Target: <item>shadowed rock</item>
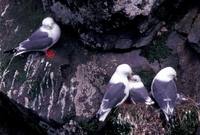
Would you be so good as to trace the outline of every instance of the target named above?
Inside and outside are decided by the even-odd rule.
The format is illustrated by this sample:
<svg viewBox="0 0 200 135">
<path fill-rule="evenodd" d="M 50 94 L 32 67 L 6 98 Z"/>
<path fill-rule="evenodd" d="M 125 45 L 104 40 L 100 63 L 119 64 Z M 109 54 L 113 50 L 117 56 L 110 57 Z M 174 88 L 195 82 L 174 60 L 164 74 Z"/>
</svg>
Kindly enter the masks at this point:
<svg viewBox="0 0 200 135">
<path fill-rule="evenodd" d="M 200 35 L 199 37 L 200 33 L 200 22 L 199 24 L 200 20 L 200 14 L 198 14 L 192 26 L 192 28 L 188 36 L 188 40 L 190 44 L 191 42 L 191 45 L 190 46 L 195 49 L 198 53 L 200 53 L 200 49 L 199 51 L 200 47 Z"/>
<path fill-rule="evenodd" d="M 14 134 L 18 135 L 27 134 L 33 135 L 37 134 L 39 135 L 43 135 L 47 134 L 46 129 L 43 129 L 40 125 L 39 127 L 40 120 L 42 123 L 42 119 L 40 118 L 34 113 L 29 110 L 27 110 L 21 106 L 18 105 L 14 102 L 9 99 L 6 95 L 1 92 L 0 93 L 0 117 L 0 134 L 6 134 L 10 135 Z M 43 123 L 45 123 L 44 121 Z M 48 125 L 47 123 L 46 125 Z"/>
<path fill-rule="evenodd" d="M 195 8 L 191 10 L 183 17 L 179 23 L 175 25 L 175 29 L 179 32 L 185 34 L 189 34 L 190 31 L 192 27 L 192 24 L 195 18 L 198 11 L 198 8 Z"/>
<path fill-rule="evenodd" d="M 137 48 L 148 45 L 152 40 L 154 36 L 161 26 L 156 19 L 148 19 L 145 29 L 141 30 L 138 25 L 133 19 L 138 16 L 146 16 L 150 14 L 152 9 L 155 2 L 154 0 L 144 1 L 125 1 L 127 0 L 121 1 L 109 1 L 103 0 L 105 1 L 96 1 L 95 3 L 91 2 L 87 2 L 88 5 L 78 1 L 75 1 L 66 5 L 62 3 L 58 2 L 52 4 L 51 9 L 55 16 L 61 20 L 63 24 L 71 25 L 75 28 L 79 27 L 79 32 L 81 40 L 86 47 L 94 49 L 111 50 L 126 50 L 130 48 Z M 146 19 L 145 21 L 140 17 L 141 23 L 146 23 Z M 72 5 L 74 9 L 71 8 Z"/>
</svg>

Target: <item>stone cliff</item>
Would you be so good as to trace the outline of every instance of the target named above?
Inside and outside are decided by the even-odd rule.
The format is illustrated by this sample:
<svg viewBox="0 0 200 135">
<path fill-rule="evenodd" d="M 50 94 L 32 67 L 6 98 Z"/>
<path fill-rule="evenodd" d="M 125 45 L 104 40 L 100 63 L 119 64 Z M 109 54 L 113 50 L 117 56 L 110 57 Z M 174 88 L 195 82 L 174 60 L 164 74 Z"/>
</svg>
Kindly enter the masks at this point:
<svg viewBox="0 0 200 135">
<path fill-rule="evenodd" d="M 118 0 L 114 1 L 102 0 L 91 1 L 87 0 L 77 0 L 73 1 L 69 0 L 32 0 L 26 1 L 24 0 L 15 1 L 0 0 L 0 87 L 2 98 L 0 98 L 0 111 L 7 121 L 1 120 L 0 125 L 5 125 L 0 128 L 0 132 L 7 134 L 13 134 L 6 131 L 10 130 L 5 123 L 12 123 L 12 118 L 4 112 L 9 112 L 15 116 L 21 115 L 25 118 L 18 118 L 25 123 L 32 123 L 23 128 L 19 128 L 19 134 L 27 134 L 26 129 L 30 128 L 29 132 L 35 134 L 62 134 L 108 134 L 112 132 L 114 134 L 178 134 L 182 133 L 189 134 L 196 134 L 199 123 L 198 116 L 199 110 L 198 105 L 200 98 L 200 87 L 199 83 L 200 74 L 199 70 L 200 62 L 199 56 L 200 50 L 200 25 L 199 2 L 192 0 L 189 2 L 185 0 Z M 114 111 L 108 119 L 108 122 L 99 130 L 97 122 L 93 121 L 96 112 L 99 106 L 104 93 L 105 86 L 109 80 L 117 65 L 123 63 L 130 64 L 134 72 L 140 75 L 149 90 L 152 79 L 157 72 L 162 68 L 168 66 L 174 67 L 178 73 L 178 78 L 177 85 L 179 93 L 191 99 L 183 103 L 178 104 L 176 112 L 177 118 L 175 127 L 168 129 L 163 122 L 162 117 L 157 109 L 153 107 L 147 108 L 143 105 L 123 105 Z M 44 17 L 49 15 L 54 17 L 61 27 L 62 35 L 58 43 L 52 48 L 56 53 L 54 58 L 48 58 L 44 54 L 34 52 L 17 57 L 12 60 L 12 55 L 7 54 L 3 54 L 3 51 L 15 47 L 36 29 L 40 25 L 41 21 Z M 6 105 L 9 101 L 13 103 L 10 107 Z M 10 101 L 6 96 L 10 97 Z"/>
</svg>

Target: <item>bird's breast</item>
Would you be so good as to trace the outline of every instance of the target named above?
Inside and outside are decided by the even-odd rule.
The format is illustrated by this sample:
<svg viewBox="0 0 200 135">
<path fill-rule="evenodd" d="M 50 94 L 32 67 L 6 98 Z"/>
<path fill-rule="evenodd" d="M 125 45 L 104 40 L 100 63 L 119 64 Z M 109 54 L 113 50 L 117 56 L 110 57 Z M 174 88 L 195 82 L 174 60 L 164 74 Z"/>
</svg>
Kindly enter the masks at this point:
<svg viewBox="0 0 200 135">
<path fill-rule="evenodd" d="M 135 89 L 143 88 L 144 87 L 143 83 L 129 83 L 129 88 L 132 89 L 132 88 Z"/>
<path fill-rule="evenodd" d="M 49 33 L 49 38 L 50 36 L 53 40 L 53 44 L 55 44 L 59 39 L 61 34 L 61 30 L 60 30 L 59 26 L 56 25 Z"/>
<path fill-rule="evenodd" d="M 126 85 L 124 92 L 127 97 L 128 97 L 130 89 L 128 85 Z"/>
<path fill-rule="evenodd" d="M 51 38 L 53 40 L 53 44 L 54 44 L 59 40 L 61 33 L 60 27 L 59 26 L 54 24 L 54 25 L 52 29 L 46 29 L 42 27 L 40 29 L 42 32 L 46 32 L 47 33 L 49 38 Z"/>
</svg>

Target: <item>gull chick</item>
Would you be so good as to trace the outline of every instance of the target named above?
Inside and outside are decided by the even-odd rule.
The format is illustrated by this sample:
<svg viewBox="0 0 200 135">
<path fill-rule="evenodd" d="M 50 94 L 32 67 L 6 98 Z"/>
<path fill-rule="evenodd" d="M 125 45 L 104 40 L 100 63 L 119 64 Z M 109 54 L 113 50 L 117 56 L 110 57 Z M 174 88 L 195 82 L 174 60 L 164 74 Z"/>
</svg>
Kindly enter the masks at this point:
<svg viewBox="0 0 200 135">
<path fill-rule="evenodd" d="M 129 82 L 129 86 L 130 90 L 129 93 L 129 97 L 133 103 L 144 103 L 148 105 L 150 105 L 154 104 L 154 102 L 149 95 L 149 94 L 142 81 L 139 75 L 134 75 L 130 78 Z"/>
</svg>

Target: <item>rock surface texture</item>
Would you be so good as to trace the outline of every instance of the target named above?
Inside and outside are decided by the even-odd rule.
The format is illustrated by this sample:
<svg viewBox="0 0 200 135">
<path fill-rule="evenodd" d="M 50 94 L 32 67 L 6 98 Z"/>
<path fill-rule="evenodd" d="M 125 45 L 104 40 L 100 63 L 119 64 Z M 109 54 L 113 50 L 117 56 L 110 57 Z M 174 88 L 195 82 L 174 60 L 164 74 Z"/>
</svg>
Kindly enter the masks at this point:
<svg viewBox="0 0 200 135">
<path fill-rule="evenodd" d="M 6 115 L 5 111 L 17 117 L 21 115 L 25 117 L 18 117 L 28 127 L 17 130 L 16 133 L 26 134 L 30 132 L 37 134 L 58 134 L 62 135 L 73 134 L 83 135 L 86 134 L 115 134 L 178 134 L 180 133 L 195 134 L 199 122 L 197 113 L 199 109 L 196 103 L 200 102 L 200 87 L 199 82 L 200 74 L 199 70 L 200 62 L 200 17 L 198 3 L 197 1 L 176 0 L 172 2 L 169 0 L 114 0 L 116 1 L 100 0 L 93 1 L 85 0 L 68 0 L 64 1 L 44 0 L 28 0 L 12 1 L 0 0 L 0 96 L 0 113 L 11 122 L 10 115 Z M 156 107 L 146 107 L 142 105 L 125 104 L 112 112 L 104 126 L 100 126 L 95 117 L 105 91 L 105 86 L 118 65 L 124 63 L 130 64 L 134 72 L 140 75 L 145 85 L 150 91 L 150 86 L 153 76 L 162 68 L 168 66 L 174 67 L 178 73 L 177 87 L 179 93 L 183 94 L 190 99 L 184 103 L 177 105 L 176 116 L 176 126 L 172 128 L 167 127 Z M 43 18 L 50 15 L 53 16 L 61 27 L 62 33 L 61 39 L 55 46 L 51 48 L 55 54 L 50 57 L 38 52 L 32 52 L 12 59 L 12 55 L 2 53 L 6 50 L 15 47 L 29 35 L 40 25 Z M 0 120 L 0 133 L 9 134 L 5 120 Z M 9 110 L 7 103 L 12 102 Z M 16 112 L 13 111 L 17 108 Z"/>
</svg>

